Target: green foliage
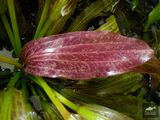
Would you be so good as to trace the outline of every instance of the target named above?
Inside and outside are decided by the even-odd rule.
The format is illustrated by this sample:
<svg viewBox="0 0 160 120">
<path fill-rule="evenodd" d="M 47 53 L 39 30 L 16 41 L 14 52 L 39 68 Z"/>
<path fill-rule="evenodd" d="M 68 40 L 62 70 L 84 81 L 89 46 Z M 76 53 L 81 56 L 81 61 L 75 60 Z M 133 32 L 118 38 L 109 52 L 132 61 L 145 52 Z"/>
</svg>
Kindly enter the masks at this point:
<svg viewBox="0 0 160 120">
<path fill-rule="evenodd" d="M 17 58 L 13 58 L 13 55 L 12 55 L 13 54 L 13 51 L 9 51 L 4 48 L 0 51 L 0 56 L 2 58 L 2 56 L 4 56 L 8 58 L 8 60 L 7 59 L 4 59 L 5 62 L 7 62 L 7 61 L 10 62 L 11 64 L 8 64 L 8 63 L 1 62 L 2 59 L 0 60 L 0 66 L 1 66 L 1 68 L 7 69 L 6 68 L 10 69 L 13 72 L 15 67 L 14 65 L 17 64 L 18 60 Z M 13 61 L 11 61 L 11 58 Z M 15 63 L 15 64 L 14 63 Z M 12 64 L 12 65 L 11 65 Z"/>
<path fill-rule="evenodd" d="M 15 54 L 16 52 L 17 58 L 20 54 L 21 50 L 21 41 L 20 39 L 18 26 L 16 16 L 14 2 L 14 0 L 9 0 L 4 2 L 3 0 L 0 1 L 1 3 L 0 9 L 1 7 L 0 14 L 1 18 L 3 23 L 8 35 L 13 48 L 14 48 Z M 8 9 L 11 22 L 11 27 L 10 24 L 6 16 L 6 12 L 5 14 L 7 7 L 6 3 L 7 5 L 8 3 Z"/>
<path fill-rule="evenodd" d="M 140 0 L 131 0 L 131 5 L 132 11 L 134 11 L 138 5 L 139 1 Z"/>
<path fill-rule="evenodd" d="M 117 1 L 118 0 L 98 0 L 94 2 L 90 5 L 91 6 L 86 7 L 75 19 L 70 26 L 67 31 L 76 31 L 85 30 L 85 28 L 90 20 L 92 20 L 92 19 L 97 17 L 100 16 L 104 15 L 105 14 L 101 11 L 103 11 L 107 12 L 112 10 L 114 5 Z"/>
<path fill-rule="evenodd" d="M 140 117 L 139 114 L 142 103 L 146 102 L 146 100 L 142 98 L 145 96 L 146 92 L 146 91 L 141 85 L 142 79 L 143 81 L 143 77 L 141 74 L 137 73 L 128 73 L 126 74 L 120 75 L 103 79 L 96 80 L 80 83 L 78 83 L 74 85 L 61 90 L 61 93 L 68 98 L 81 103 L 81 101 L 89 103 L 93 103 L 113 108 L 132 117 L 136 118 Z M 136 95 L 133 96 L 132 94 L 140 90 L 141 92 L 135 96 Z M 134 108 L 134 112 L 133 110 Z"/>
<path fill-rule="evenodd" d="M 52 120 L 62 120 L 63 119 L 59 114 L 58 112 L 57 114 L 57 111 L 54 105 L 51 104 L 46 101 L 41 101 L 41 105 L 43 109 L 42 108 L 43 112 L 42 110 L 42 115 L 45 120 L 49 120 L 47 119 Z"/>
<path fill-rule="evenodd" d="M 0 119 L 7 120 L 11 119 L 18 120 L 20 117 L 29 120 L 37 120 L 41 119 L 48 120 L 48 119 L 55 120 L 67 119 L 72 120 L 77 120 L 85 118 L 89 120 L 99 119 L 114 120 L 132 119 L 139 120 L 142 116 L 142 104 L 148 102 L 146 98 L 147 92 L 148 92 L 146 84 L 143 74 L 133 72 L 107 78 L 99 78 L 88 81 L 70 81 L 63 78 L 50 79 L 46 78 L 42 78 L 25 74 L 22 69 L 15 68 L 10 70 L 5 70 L 2 64 L 0 71 L 0 87 L 4 89 L 0 91 Z M 21 42 L 23 47 L 23 45 L 30 40 L 31 37 L 37 38 L 67 31 L 74 31 L 85 30 L 86 26 L 95 18 L 102 16 L 106 19 L 104 24 L 98 26 L 100 26 L 97 30 L 106 30 L 114 32 L 118 32 L 130 36 L 135 36 L 141 38 L 146 30 L 148 36 L 152 33 L 154 40 L 148 41 L 148 43 L 153 43 L 152 46 L 155 50 L 159 59 L 160 53 L 159 39 L 160 34 L 158 21 L 160 20 L 160 0 L 148 16 L 148 10 L 145 9 L 153 6 L 148 5 L 148 1 L 131 0 L 131 4 L 129 6 L 125 1 L 120 1 L 115 9 L 115 6 L 118 0 L 96 0 L 88 5 L 87 0 L 38 0 L 38 11 L 33 12 L 37 19 L 32 20 L 28 17 L 24 18 L 24 22 L 20 20 L 20 16 L 24 16 L 22 12 L 26 11 L 26 8 L 21 8 L 21 6 L 17 0 L 0 0 L 0 18 L 1 16 L 0 25 L 0 38 L 4 41 L 9 43 L 9 39 L 17 58 L 20 54 L 21 50 Z M 143 70 L 149 67 L 149 71 L 152 77 L 152 87 L 158 99 L 160 98 L 159 81 L 159 68 L 160 64 L 155 61 L 150 61 L 138 70 Z M 7 62 L 16 66 L 22 66 L 19 62 L 12 59 L 4 59 L 4 55 L 0 57 L 0 61 Z M 26 29 L 29 29 L 30 34 L 25 34 L 27 40 L 23 42 L 21 37 Z M 37 27 L 36 30 L 32 29 L 31 24 L 27 24 L 25 23 L 35 22 Z M 148 28 L 157 21 L 157 26 L 148 31 Z M 87 3 L 87 8 L 80 7 L 80 3 Z M 30 98 L 38 97 L 38 101 L 36 98 L 30 104 Z M 143 29 L 143 26 L 147 15 L 148 19 Z M 106 115 L 110 112 L 112 118 Z M 110 11 L 113 15 L 108 17 Z M 79 14 L 77 9 L 82 9 Z M 40 109 L 35 108 L 37 104 Z M 16 72 L 21 70 L 22 72 Z M 18 22 L 23 22 L 22 24 Z"/>
<path fill-rule="evenodd" d="M 2 91 L 1 98 L 0 109 L 1 107 L 0 112 L 0 118 L 4 120 L 11 120 L 9 119 L 16 120 L 20 118 L 18 117 L 24 118 L 28 120 L 31 120 L 33 118 L 37 118 L 31 114 L 31 111 L 34 112 L 30 104 L 25 103 L 23 98 L 22 93 L 21 91 L 14 88 L 14 87 L 16 83 L 20 78 L 21 74 L 22 73 L 18 72 L 10 79 L 12 80 L 8 83 L 7 88 Z"/>
<path fill-rule="evenodd" d="M 8 5 L 8 8 L 10 16 L 11 23 L 13 31 L 13 33 L 14 37 L 12 36 L 14 38 L 14 42 L 12 43 L 14 43 L 14 47 L 17 57 L 21 56 L 20 55 L 21 49 L 21 42 L 19 32 L 19 30 L 16 17 L 15 9 L 14 0 L 9 0 L 7 1 Z"/>
<path fill-rule="evenodd" d="M 118 26 L 117 21 L 116 23 L 116 19 L 114 15 L 111 15 L 110 17 L 106 19 L 106 23 L 102 24 L 97 30 L 104 31 L 108 31 L 118 33 L 120 32 Z"/>
<path fill-rule="evenodd" d="M 54 34 L 60 32 L 64 26 L 66 22 L 71 15 L 75 8 L 77 3 L 77 0 L 59 0 L 55 1 L 55 2 L 51 8 L 50 10 L 49 8 L 49 4 L 54 1 L 47 0 L 46 1 L 42 14 L 39 25 L 38 25 L 36 33 L 34 37 L 35 38 L 43 37 L 43 36 L 47 34 L 48 35 Z"/>
<path fill-rule="evenodd" d="M 151 25 L 157 21 L 159 21 L 160 19 L 160 0 L 159 1 L 158 3 L 154 8 L 149 14 L 148 19 L 145 25 L 144 30 L 146 32 L 150 26 Z"/>
</svg>

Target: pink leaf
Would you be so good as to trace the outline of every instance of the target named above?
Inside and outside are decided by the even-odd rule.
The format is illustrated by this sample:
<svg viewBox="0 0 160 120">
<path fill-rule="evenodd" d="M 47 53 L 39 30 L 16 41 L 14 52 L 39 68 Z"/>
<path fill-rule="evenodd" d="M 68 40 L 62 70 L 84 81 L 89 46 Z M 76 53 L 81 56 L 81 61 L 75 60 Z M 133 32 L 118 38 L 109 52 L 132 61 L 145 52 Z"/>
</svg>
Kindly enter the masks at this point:
<svg viewBox="0 0 160 120">
<path fill-rule="evenodd" d="M 138 66 L 139 66 L 148 61 L 152 58 L 154 58 L 154 52 L 144 41 L 133 38 L 129 38 L 116 33 L 96 31 L 85 31 L 81 32 L 74 32 L 62 34 L 41 38 L 38 40 L 34 40 L 25 45 L 22 51 L 21 60 L 25 66 L 24 71 L 31 74 L 40 76 L 56 78 L 54 77 L 62 77 L 70 79 L 77 80 L 81 79 L 84 80 L 99 77 L 106 77 L 114 75 L 120 74 L 134 70 Z"/>
</svg>

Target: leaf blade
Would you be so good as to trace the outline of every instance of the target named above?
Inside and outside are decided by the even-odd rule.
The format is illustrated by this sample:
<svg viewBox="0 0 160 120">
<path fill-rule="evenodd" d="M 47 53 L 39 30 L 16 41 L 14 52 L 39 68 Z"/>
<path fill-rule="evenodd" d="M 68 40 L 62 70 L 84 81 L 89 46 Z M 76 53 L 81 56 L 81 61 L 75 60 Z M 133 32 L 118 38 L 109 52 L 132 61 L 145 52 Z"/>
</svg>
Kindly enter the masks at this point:
<svg viewBox="0 0 160 120">
<path fill-rule="evenodd" d="M 51 77 L 53 78 L 58 77 L 63 77 L 76 80 L 83 79 L 88 79 L 100 77 L 106 77 L 115 75 L 131 71 L 136 67 L 143 64 L 149 60 L 154 57 L 154 52 L 144 41 L 133 38 L 129 38 L 116 33 L 106 32 L 95 31 L 89 32 L 75 32 L 62 34 L 43 38 L 37 41 L 33 41 L 27 44 L 24 48 L 22 54 L 22 60 L 26 67 L 23 69 L 28 73 L 40 76 Z M 67 47 L 71 49 L 67 51 Z M 36 47 L 36 43 L 38 46 Z"/>
</svg>

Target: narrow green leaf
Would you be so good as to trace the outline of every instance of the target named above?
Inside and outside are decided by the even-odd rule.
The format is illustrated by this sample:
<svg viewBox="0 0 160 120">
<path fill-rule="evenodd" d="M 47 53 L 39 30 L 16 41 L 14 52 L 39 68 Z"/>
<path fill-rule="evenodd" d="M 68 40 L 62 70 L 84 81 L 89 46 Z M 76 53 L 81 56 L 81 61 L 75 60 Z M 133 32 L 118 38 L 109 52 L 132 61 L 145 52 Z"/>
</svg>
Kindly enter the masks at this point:
<svg viewBox="0 0 160 120">
<path fill-rule="evenodd" d="M 11 79 L 7 86 L 7 88 L 14 87 L 15 84 L 19 79 L 21 75 L 21 72 L 16 72 Z"/>
<path fill-rule="evenodd" d="M 104 118 L 105 116 L 105 120 L 133 120 L 133 119 L 125 115 L 110 108 L 98 105 L 94 104 L 84 104 L 84 107 L 87 108 L 92 111 L 98 114 L 103 116 Z"/>
<path fill-rule="evenodd" d="M 64 28 L 66 22 L 69 18 L 75 9 L 77 4 L 77 0 L 74 0 L 74 2 L 70 2 L 72 3 L 65 5 L 67 6 L 64 6 L 62 10 L 64 12 L 61 12 L 65 15 L 63 16 L 53 23 L 48 30 L 46 34 L 47 36 L 58 33 Z"/>
<path fill-rule="evenodd" d="M 1 108 L 0 111 L 0 118 L 3 120 L 10 120 L 11 116 L 12 106 L 12 102 L 13 98 L 12 100 L 13 92 L 12 88 L 9 89 L 5 90 L 3 94 L 4 94 L 3 97 L 0 107 Z"/>
<path fill-rule="evenodd" d="M 151 25 L 157 21 L 160 20 L 160 0 L 159 1 L 158 3 L 154 8 L 149 14 L 148 19 L 144 27 L 144 32 L 146 32 L 150 26 Z"/>
<path fill-rule="evenodd" d="M 132 11 L 134 11 L 138 5 L 139 4 L 139 0 L 131 0 L 131 5 Z"/>
<path fill-rule="evenodd" d="M 14 50 L 16 50 L 16 46 L 14 41 L 15 41 L 12 29 L 11 28 L 8 20 L 5 14 L 2 14 L 1 17 L 3 23 L 9 38 L 11 43 Z"/>
<path fill-rule="evenodd" d="M 56 96 L 56 95 L 48 85 L 43 79 L 39 77 L 35 77 L 29 76 L 30 79 L 34 81 L 40 86 L 42 87 L 47 94 L 48 96 L 56 107 L 61 114 L 65 120 L 68 120 L 66 119 L 70 116 L 70 112 L 68 112 L 68 111 L 59 100 Z"/>
<path fill-rule="evenodd" d="M 18 67 L 18 68 L 22 68 L 22 65 L 16 61 L 10 58 L 3 56 L 0 55 L 0 62 L 2 62 L 14 65 Z"/>
<path fill-rule="evenodd" d="M 18 100 L 15 102 L 18 103 L 22 102 L 21 103 L 21 105 L 16 105 L 20 107 L 17 109 L 21 109 L 19 110 L 21 114 L 22 113 L 23 113 L 22 118 L 26 120 L 40 120 L 40 116 L 35 112 L 37 111 L 34 111 L 34 109 L 30 103 L 29 104 L 29 100 L 27 94 L 27 89 L 26 82 L 24 79 L 22 82 L 22 90 L 18 92 L 20 92 L 20 97 L 22 97 L 18 99 L 21 100 L 18 102 L 17 102 Z M 21 117 L 20 115 L 19 117 Z"/>
<path fill-rule="evenodd" d="M 15 84 L 19 78 L 21 74 L 22 73 L 19 72 L 15 73 L 15 74 L 11 79 L 6 88 L 5 90 L 4 88 L 3 98 L 1 102 L 0 107 L 1 108 L 0 111 L 0 118 L 3 120 L 10 120 L 12 115 L 12 104 L 13 106 L 12 102 L 14 93 L 14 89 L 13 91 L 14 87 Z"/>
<path fill-rule="evenodd" d="M 34 36 L 34 39 L 38 38 L 38 35 L 42 28 L 45 22 L 47 16 L 48 8 L 49 10 L 50 0 L 46 0 L 45 3 L 42 13 L 40 20 L 37 27 L 36 32 Z"/>
<path fill-rule="evenodd" d="M 98 114 L 95 112 L 88 109 L 87 107 L 84 106 L 80 107 L 80 109 L 76 112 L 85 119 L 88 120 L 112 120 L 109 118 L 105 117 L 100 114 Z"/>
<path fill-rule="evenodd" d="M 41 101 L 41 104 L 43 109 L 42 113 L 43 111 L 42 115 L 44 119 L 45 118 L 46 120 L 50 119 L 48 120 L 62 120 L 63 119 L 61 115 L 59 113 L 55 107 L 56 106 L 54 106 L 48 102 L 46 101 Z"/>
<path fill-rule="evenodd" d="M 8 4 L 8 8 L 11 22 L 14 35 L 14 40 L 16 48 L 15 46 L 15 52 L 17 56 L 19 56 L 21 51 L 21 43 L 19 31 L 16 17 L 15 9 L 14 0 L 7 0 Z"/>
<path fill-rule="evenodd" d="M 94 2 L 90 5 L 91 6 L 86 7 L 76 18 L 70 26 L 67 31 L 77 31 L 84 30 L 89 21 L 96 17 L 104 15 L 103 11 L 102 13 L 103 10 L 107 12 L 112 10 L 114 5 L 117 1 L 118 0 L 98 0 Z"/>
<path fill-rule="evenodd" d="M 65 22 L 66 22 L 67 19 L 62 17 L 69 16 L 70 16 L 73 11 L 76 5 L 77 1 L 78 0 L 57 0 L 51 8 L 51 10 L 47 12 L 49 12 L 48 18 L 45 23 L 42 30 L 39 32 L 36 38 L 38 38 L 44 36 L 48 30 L 50 31 L 47 33 L 50 34 L 54 33 L 52 32 L 57 32 L 57 31 L 56 31 L 53 29 L 50 30 L 48 29 L 52 26 L 54 29 L 56 27 L 58 27 L 57 24 L 62 25 L 63 28 Z M 63 19 L 63 23 L 61 23 L 59 24 L 59 21 L 61 19 Z M 62 27 L 58 28 L 58 30 L 59 33 L 59 29 Z M 54 28 L 52 24 L 54 25 L 55 24 Z M 62 20 L 60 21 L 62 22 Z"/>
</svg>

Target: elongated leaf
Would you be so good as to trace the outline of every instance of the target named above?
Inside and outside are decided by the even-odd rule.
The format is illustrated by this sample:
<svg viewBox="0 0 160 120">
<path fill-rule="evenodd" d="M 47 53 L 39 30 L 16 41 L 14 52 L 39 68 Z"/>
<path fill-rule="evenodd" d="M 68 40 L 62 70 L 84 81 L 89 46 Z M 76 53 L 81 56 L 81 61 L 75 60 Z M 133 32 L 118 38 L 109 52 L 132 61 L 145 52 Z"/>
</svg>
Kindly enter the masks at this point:
<svg viewBox="0 0 160 120">
<path fill-rule="evenodd" d="M 69 2 L 61 8 L 61 14 L 62 16 L 57 20 L 53 22 L 55 23 L 52 23 L 52 24 L 48 30 L 46 35 L 48 36 L 49 35 L 55 34 L 60 32 L 64 26 L 66 22 L 69 18 L 75 9 L 77 5 L 77 0 L 69 0 L 71 1 L 67 1 Z"/>
<path fill-rule="evenodd" d="M 18 90 L 14 88 L 10 88 L 6 91 L 3 91 L 3 95 L 4 94 L 2 101 L 3 100 L 0 106 L 1 109 L 0 114 L 1 119 L 6 120 L 16 120 L 20 119 L 31 120 L 38 120 L 39 117 L 36 112 L 35 112 L 30 104 L 25 102 L 22 95 L 22 91 Z M 4 108 L 8 108 L 9 109 L 4 109 Z M 7 111 L 4 111 L 5 110 Z"/>
<path fill-rule="evenodd" d="M 90 110 L 94 111 L 94 112 L 104 116 L 105 117 L 110 119 L 108 120 L 133 120 L 133 119 L 125 115 L 114 110 L 107 107 L 102 106 L 94 104 L 88 104 L 84 105 L 84 107 L 89 109 Z"/>
<path fill-rule="evenodd" d="M 111 11 L 112 11 L 112 10 L 114 6 L 118 1 L 116 0 L 98 0 L 94 2 L 90 5 L 91 6 L 86 7 L 76 18 L 72 23 L 68 29 L 67 31 L 77 31 L 84 30 L 90 20 L 99 16 L 103 16 L 105 14 L 101 11 L 107 11 L 105 12 Z"/>
<path fill-rule="evenodd" d="M 131 0 L 131 5 L 132 11 L 134 11 L 138 5 L 139 4 L 139 0 Z"/>
<path fill-rule="evenodd" d="M 15 61 L 19 61 L 18 60 L 17 58 L 13 58 L 12 53 L 14 51 L 9 51 L 4 48 L 0 51 L 0 55 L 3 56 L 5 56 L 9 58 L 14 59 Z M 0 66 L 3 68 L 7 68 L 11 70 L 13 73 L 14 69 L 14 65 L 12 65 L 2 62 L 0 62 Z"/>
<path fill-rule="evenodd" d="M 53 77 L 51 78 L 59 77 L 63 77 L 71 79 L 88 79 L 100 77 L 105 77 L 119 74 L 127 72 L 132 70 L 136 67 L 146 62 L 150 59 L 154 57 L 154 53 L 152 49 L 143 41 L 133 38 L 129 38 L 115 33 L 107 32 L 95 31 L 89 32 L 74 32 L 68 33 L 42 38 L 37 41 L 36 40 L 32 41 L 26 45 L 23 49 L 21 57 L 22 61 L 25 66 L 24 70 L 28 73 L 40 76 Z"/>
<path fill-rule="evenodd" d="M 149 27 L 149 26 L 153 24 L 155 22 L 159 20 L 160 20 L 160 0 L 159 1 L 158 3 L 153 10 L 149 13 L 148 20 L 145 25 L 144 28 L 145 33 L 148 29 Z"/>
<path fill-rule="evenodd" d="M 76 7 L 77 3 L 77 0 L 57 0 L 56 2 L 52 1 L 49 3 L 48 3 L 49 1 L 46 1 L 48 5 L 47 4 L 45 8 L 44 6 L 44 11 L 42 12 L 46 12 L 48 11 L 48 14 L 46 13 L 42 14 L 42 16 L 39 24 L 35 35 L 34 38 L 37 38 L 42 37 L 47 34 L 48 35 L 49 35 L 60 32 L 64 26 L 66 22 L 73 12 Z M 46 9 L 48 8 L 50 3 L 53 3 L 54 2 L 54 5 L 49 7 L 51 8 L 47 11 Z M 48 18 L 46 18 L 46 16 L 47 14 L 48 16 Z"/>
<path fill-rule="evenodd" d="M 43 118 L 45 118 L 47 120 L 47 119 L 54 120 L 59 120 L 64 119 L 60 116 L 61 115 L 57 113 L 56 109 L 53 105 L 48 102 L 44 101 L 41 101 L 41 104 L 43 108 L 43 110 L 42 114 Z"/>
<path fill-rule="evenodd" d="M 117 95 L 113 94 L 108 96 L 104 95 L 102 98 L 102 96 L 98 96 L 94 94 L 91 93 L 90 95 L 88 92 L 88 94 L 80 92 L 81 91 L 67 89 L 63 89 L 62 92 L 63 95 L 69 99 L 77 101 L 82 101 L 86 103 L 92 103 L 109 107 L 122 113 L 126 113 L 125 114 L 130 116 L 136 118 L 140 118 L 138 112 L 141 111 L 141 103 L 145 103 L 146 101 L 144 99 L 138 98 L 134 96 L 130 95 L 124 95 L 120 94 L 119 96 L 119 94 Z M 141 113 L 140 115 L 142 115 Z M 137 120 L 139 119 L 135 119 Z"/>
</svg>

